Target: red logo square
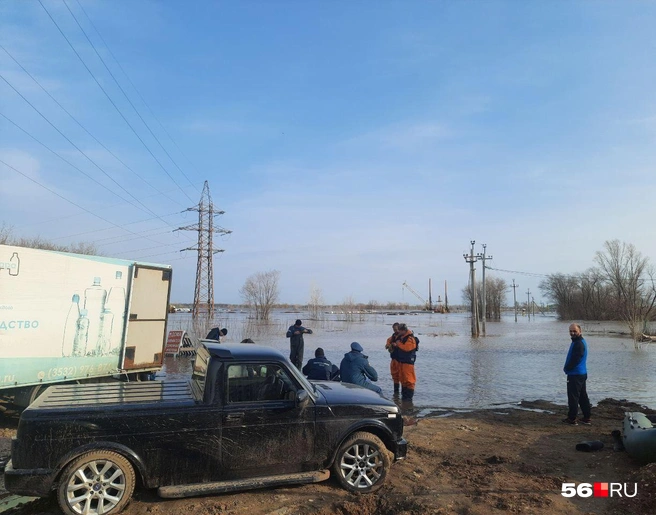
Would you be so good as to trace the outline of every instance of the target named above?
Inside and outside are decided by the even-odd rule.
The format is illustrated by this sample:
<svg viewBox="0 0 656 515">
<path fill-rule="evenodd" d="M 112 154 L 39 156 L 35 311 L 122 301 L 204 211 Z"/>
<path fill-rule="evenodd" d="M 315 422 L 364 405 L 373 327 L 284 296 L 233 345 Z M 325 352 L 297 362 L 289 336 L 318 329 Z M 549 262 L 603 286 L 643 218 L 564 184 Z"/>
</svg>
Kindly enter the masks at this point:
<svg viewBox="0 0 656 515">
<path fill-rule="evenodd" d="M 609 495 L 609 485 L 610 484 L 606 483 L 595 482 L 593 486 L 593 489 L 594 497 L 608 497 Z"/>
</svg>

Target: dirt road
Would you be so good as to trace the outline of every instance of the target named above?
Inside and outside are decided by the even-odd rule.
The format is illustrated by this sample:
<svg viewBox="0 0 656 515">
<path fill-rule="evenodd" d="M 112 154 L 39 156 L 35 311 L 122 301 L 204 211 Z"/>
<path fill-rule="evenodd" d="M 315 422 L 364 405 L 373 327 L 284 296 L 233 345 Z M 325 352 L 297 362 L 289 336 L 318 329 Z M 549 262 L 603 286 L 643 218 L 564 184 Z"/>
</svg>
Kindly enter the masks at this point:
<svg viewBox="0 0 656 515">
<path fill-rule="evenodd" d="M 656 513 L 656 464 L 640 466 L 625 453 L 613 451 L 612 429 L 620 429 L 625 411 L 653 412 L 625 401 L 604 400 L 593 410 L 593 426 L 567 426 L 561 423 L 566 408 L 539 401 L 522 404 L 521 409 L 484 410 L 438 418 L 410 419 L 405 435 L 409 442 L 408 459 L 394 465 L 386 485 L 376 494 L 357 496 L 346 493 L 332 480 L 320 484 L 246 492 L 237 494 L 177 500 L 161 500 L 151 491 L 139 491 L 124 513 L 128 515 L 238 514 L 259 515 L 313 514 L 372 515 L 404 514 L 409 515 L 439 514 L 484 515 L 502 513 L 547 514 L 619 514 L 644 515 Z M 638 492 L 635 498 L 566 498 L 561 495 L 562 482 L 600 482 L 631 483 L 630 494 L 636 482 Z M 56 502 L 46 498 L 2 513 L 11 515 L 59 513 Z M 7 418 L 0 429 L 0 455 L 6 450 L 8 439 L 15 430 L 15 423 Z M 602 440 L 606 446 L 601 450 L 587 453 L 574 450 L 576 444 L 588 440 Z"/>
</svg>

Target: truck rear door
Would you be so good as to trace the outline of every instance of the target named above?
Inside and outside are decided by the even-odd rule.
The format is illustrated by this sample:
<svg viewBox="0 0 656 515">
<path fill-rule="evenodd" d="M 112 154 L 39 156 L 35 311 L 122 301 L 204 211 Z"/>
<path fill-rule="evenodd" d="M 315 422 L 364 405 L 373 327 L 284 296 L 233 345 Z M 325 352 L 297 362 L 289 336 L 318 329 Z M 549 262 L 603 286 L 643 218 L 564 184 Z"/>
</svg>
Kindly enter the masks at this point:
<svg viewBox="0 0 656 515">
<path fill-rule="evenodd" d="M 126 335 L 123 359 L 123 369 L 132 370 L 161 366 L 163 362 L 163 350 L 165 343 L 166 329 L 171 281 L 171 270 L 140 265 L 134 265 L 130 291 L 129 318 L 126 330 Z"/>
</svg>

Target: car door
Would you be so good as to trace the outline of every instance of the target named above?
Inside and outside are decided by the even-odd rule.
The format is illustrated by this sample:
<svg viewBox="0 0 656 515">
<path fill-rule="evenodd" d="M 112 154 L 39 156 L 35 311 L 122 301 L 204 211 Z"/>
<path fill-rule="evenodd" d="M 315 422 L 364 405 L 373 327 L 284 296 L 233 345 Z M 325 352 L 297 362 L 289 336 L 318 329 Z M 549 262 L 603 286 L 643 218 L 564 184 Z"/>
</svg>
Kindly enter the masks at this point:
<svg viewBox="0 0 656 515">
<path fill-rule="evenodd" d="M 222 446 L 221 450 L 222 472 L 226 474 L 225 479 L 236 479 L 299 472 L 313 468 L 314 455 L 315 407 L 311 397 L 304 406 L 297 406 L 295 398 L 301 386 L 292 373 L 283 365 L 274 363 L 242 363 L 227 365 L 223 417 Z"/>
</svg>

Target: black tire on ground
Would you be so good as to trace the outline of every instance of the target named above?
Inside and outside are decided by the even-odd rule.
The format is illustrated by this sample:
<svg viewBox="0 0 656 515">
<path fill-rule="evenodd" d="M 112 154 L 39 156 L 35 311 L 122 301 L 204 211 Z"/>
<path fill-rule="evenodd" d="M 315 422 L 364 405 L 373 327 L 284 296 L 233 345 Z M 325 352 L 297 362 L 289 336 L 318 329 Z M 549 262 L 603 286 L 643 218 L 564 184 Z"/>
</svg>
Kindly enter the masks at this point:
<svg viewBox="0 0 656 515">
<path fill-rule="evenodd" d="M 357 432 L 352 435 L 340 446 L 333 464 L 333 472 L 341 486 L 349 491 L 357 493 L 365 493 L 377 491 L 383 485 L 391 463 L 389 452 L 379 437 L 367 432 Z"/>
<path fill-rule="evenodd" d="M 48 385 L 33 385 L 35 386 L 24 387 L 16 390 L 14 394 L 14 404 L 22 408 L 27 408 L 31 404 L 44 392 Z"/>
<path fill-rule="evenodd" d="M 61 475 L 57 490 L 57 498 L 61 509 L 66 515 L 97 514 L 114 515 L 123 510 L 129 502 L 134 491 L 136 478 L 134 468 L 124 456 L 112 451 L 99 450 L 86 453 L 80 456 L 69 464 Z"/>
</svg>

